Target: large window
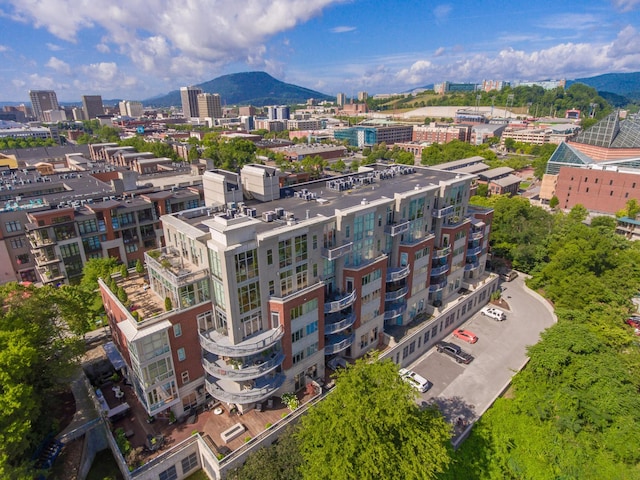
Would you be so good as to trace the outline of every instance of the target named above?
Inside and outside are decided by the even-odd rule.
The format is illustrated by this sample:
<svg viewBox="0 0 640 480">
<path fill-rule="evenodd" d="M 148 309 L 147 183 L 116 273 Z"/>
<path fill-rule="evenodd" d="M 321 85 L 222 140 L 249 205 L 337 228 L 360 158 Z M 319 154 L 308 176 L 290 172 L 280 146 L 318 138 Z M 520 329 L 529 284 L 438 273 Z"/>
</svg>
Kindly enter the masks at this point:
<svg viewBox="0 0 640 480">
<path fill-rule="evenodd" d="M 235 256 L 236 278 L 237 282 L 242 282 L 255 277 L 258 275 L 258 269 L 257 254 L 255 249 L 240 253 Z"/>
<path fill-rule="evenodd" d="M 292 264 L 292 253 L 291 249 L 292 243 L 291 239 L 287 239 L 279 242 L 279 265 L 281 269 Z"/>
<path fill-rule="evenodd" d="M 292 270 L 288 270 L 280 273 L 280 279 L 281 295 L 284 296 L 288 295 L 294 291 L 293 282 L 293 274 Z"/>
<path fill-rule="evenodd" d="M 307 259 L 307 236 L 305 235 L 295 237 L 294 241 L 295 247 L 295 262 L 299 262 L 303 261 Z"/>
<path fill-rule="evenodd" d="M 317 311 L 318 305 L 317 297 L 305 303 L 291 309 L 290 313 L 291 315 L 291 321 L 301 316 L 314 311 Z"/>
<path fill-rule="evenodd" d="M 296 267 L 296 283 L 297 289 L 301 289 L 307 287 L 308 283 L 308 264 L 304 264 Z"/>
<path fill-rule="evenodd" d="M 22 227 L 19 221 L 7 221 L 9 222 L 5 222 L 5 227 L 7 232 L 11 232 L 20 231 L 22 230 Z"/>
<path fill-rule="evenodd" d="M 196 452 L 181 460 L 183 473 L 186 473 L 193 469 L 195 469 L 198 465 L 198 458 Z"/>
<path fill-rule="evenodd" d="M 220 257 L 218 252 L 214 250 L 209 250 L 210 261 L 211 267 L 212 275 L 219 279 L 223 279 L 222 272 L 221 262 Z"/>
<path fill-rule="evenodd" d="M 262 331 L 262 326 L 259 315 L 252 315 L 254 316 L 249 316 L 241 318 L 241 322 L 243 329 L 243 338 L 247 338 L 255 333 Z"/>
<path fill-rule="evenodd" d="M 177 480 L 178 477 L 177 472 L 175 465 L 170 467 L 166 470 L 162 472 L 160 472 L 159 476 L 159 480 Z"/>
<path fill-rule="evenodd" d="M 260 300 L 259 283 L 255 282 L 250 284 L 242 286 L 238 288 L 238 298 L 240 310 L 240 314 L 246 313 L 250 311 L 260 307 Z"/>
<path fill-rule="evenodd" d="M 77 222 L 78 228 L 81 235 L 89 233 L 97 232 L 98 231 L 98 227 L 97 222 L 95 219 L 87 220 Z"/>
</svg>

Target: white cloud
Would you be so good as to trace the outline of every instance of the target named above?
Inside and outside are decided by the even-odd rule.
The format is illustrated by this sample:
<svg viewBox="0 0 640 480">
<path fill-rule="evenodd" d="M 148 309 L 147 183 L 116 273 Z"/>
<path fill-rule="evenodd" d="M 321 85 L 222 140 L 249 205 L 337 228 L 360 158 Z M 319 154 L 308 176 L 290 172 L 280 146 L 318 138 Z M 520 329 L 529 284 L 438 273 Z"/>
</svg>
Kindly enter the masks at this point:
<svg viewBox="0 0 640 480">
<path fill-rule="evenodd" d="M 105 53 L 110 53 L 110 48 L 107 44 L 103 43 L 101 43 L 96 45 L 96 50 L 97 50 L 101 53 L 107 54 Z"/>
<path fill-rule="evenodd" d="M 639 6 L 640 4 L 640 0 L 613 0 L 613 3 L 616 8 L 624 12 L 629 11 Z"/>
<path fill-rule="evenodd" d="M 46 47 L 51 51 L 60 51 L 64 49 L 62 46 L 52 43 L 46 43 Z"/>
<path fill-rule="evenodd" d="M 331 28 L 330 31 L 332 33 L 344 33 L 348 32 L 355 31 L 357 27 L 353 26 L 336 26 L 338 27 Z"/>
<path fill-rule="evenodd" d="M 10 50 L 11 49 L 7 46 L 3 45 L 0 44 L 0 52 L 6 52 Z"/>
<path fill-rule="evenodd" d="M 69 64 L 57 58 L 52 56 L 46 64 L 47 67 L 59 73 L 67 75 L 71 75 L 71 68 Z"/>
<path fill-rule="evenodd" d="M 216 69 L 221 65 L 249 61 L 254 65 L 264 64 L 265 51 L 264 43 L 273 35 L 292 28 L 320 14 L 325 7 L 346 0 L 247 0 L 240 2 L 236 0 L 191 0 L 187 2 L 177 2 L 170 0 L 54 0 L 40 1 L 6 0 L 13 8 L 10 15 L 48 31 L 59 38 L 75 42 L 81 29 L 97 26 L 106 32 L 97 49 L 102 53 L 108 53 L 106 46 L 130 57 L 135 64 L 147 72 L 162 76 L 175 71 L 178 65 L 190 65 L 201 71 Z"/>
<path fill-rule="evenodd" d="M 435 50 L 434 55 L 434 57 L 439 57 L 443 55 L 446 51 L 447 50 L 443 47 L 439 47 L 439 48 Z"/>
<path fill-rule="evenodd" d="M 548 18 L 539 24 L 540 27 L 550 29 L 556 29 L 565 30 L 569 28 L 572 30 L 580 30 L 591 29 L 600 25 L 601 19 L 595 15 L 586 13 L 570 13 L 566 14 L 557 14 Z"/>
<path fill-rule="evenodd" d="M 452 10 L 452 6 L 449 4 L 442 4 L 436 6 L 433 11 L 437 23 L 444 22 L 448 17 Z"/>
</svg>

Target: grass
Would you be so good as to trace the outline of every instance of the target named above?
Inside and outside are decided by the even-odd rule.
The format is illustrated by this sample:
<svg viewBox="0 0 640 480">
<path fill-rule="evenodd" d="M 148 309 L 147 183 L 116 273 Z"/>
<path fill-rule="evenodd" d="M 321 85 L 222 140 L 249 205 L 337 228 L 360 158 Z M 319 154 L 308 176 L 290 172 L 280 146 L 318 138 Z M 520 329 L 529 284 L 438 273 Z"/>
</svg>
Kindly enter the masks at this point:
<svg viewBox="0 0 640 480">
<path fill-rule="evenodd" d="M 186 480 L 209 480 L 209 478 L 202 469 L 193 474 L 186 478 Z"/>
<path fill-rule="evenodd" d="M 123 477 L 117 465 L 112 453 L 109 449 L 98 452 L 87 476 L 87 480 L 123 480 Z"/>
</svg>

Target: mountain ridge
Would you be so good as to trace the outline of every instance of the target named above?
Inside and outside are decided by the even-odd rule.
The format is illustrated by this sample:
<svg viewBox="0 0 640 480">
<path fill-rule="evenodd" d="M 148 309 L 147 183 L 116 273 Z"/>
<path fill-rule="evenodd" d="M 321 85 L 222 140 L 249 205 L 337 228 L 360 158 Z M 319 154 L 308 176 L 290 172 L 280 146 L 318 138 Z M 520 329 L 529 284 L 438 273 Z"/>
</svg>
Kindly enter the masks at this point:
<svg viewBox="0 0 640 480">
<path fill-rule="evenodd" d="M 193 86 L 201 88 L 204 93 L 219 93 L 223 105 L 251 105 L 260 107 L 265 105 L 303 103 L 310 98 L 321 100 L 331 100 L 335 97 L 303 87 L 283 82 L 264 72 L 255 71 L 230 74 L 221 76 Z M 175 90 L 163 95 L 143 100 L 144 105 L 164 107 L 181 105 L 180 90 Z"/>
</svg>

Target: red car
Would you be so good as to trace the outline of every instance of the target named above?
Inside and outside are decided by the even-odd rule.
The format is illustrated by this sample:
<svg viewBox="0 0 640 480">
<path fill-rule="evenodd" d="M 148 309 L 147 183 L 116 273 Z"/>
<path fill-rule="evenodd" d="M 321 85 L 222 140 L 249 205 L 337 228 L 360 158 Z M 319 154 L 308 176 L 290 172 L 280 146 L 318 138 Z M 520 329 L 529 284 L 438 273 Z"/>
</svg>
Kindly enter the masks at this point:
<svg viewBox="0 0 640 480">
<path fill-rule="evenodd" d="M 454 336 L 468 343 L 473 344 L 477 342 L 478 341 L 478 337 L 470 331 L 461 329 L 456 329 L 453 333 Z"/>
<path fill-rule="evenodd" d="M 625 323 L 635 328 L 640 328 L 640 317 L 630 317 L 625 320 Z"/>
</svg>

